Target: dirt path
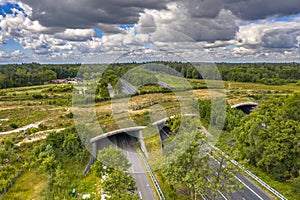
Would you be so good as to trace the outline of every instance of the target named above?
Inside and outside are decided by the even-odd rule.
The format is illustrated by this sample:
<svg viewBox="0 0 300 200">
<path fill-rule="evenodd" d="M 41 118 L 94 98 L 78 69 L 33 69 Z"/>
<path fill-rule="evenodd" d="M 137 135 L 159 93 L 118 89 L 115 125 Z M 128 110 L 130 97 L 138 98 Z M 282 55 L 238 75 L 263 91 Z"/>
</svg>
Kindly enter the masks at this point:
<svg viewBox="0 0 300 200">
<path fill-rule="evenodd" d="M 30 143 L 44 139 L 49 135 L 49 133 L 53 132 L 57 132 L 57 133 L 61 131 L 65 130 L 65 128 L 60 128 L 62 129 L 55 129 L 42 131 L 35 133 L 31 135 L 30 136 L 29 138 L 25 138 L 22 142 L 17 143 L 16 145 L 19 146 L 24 143 Z"/>
<path fill-rule="evenodd" d="M 45 121 L 40 121 L 38 122 L 24 126 L 13 130 L 4 132 L 0 132 L 0 135 L 5 135 L 15 133 L 26 130 L 30 128 L 38 128 L 39 125 Z"/>
</svg>

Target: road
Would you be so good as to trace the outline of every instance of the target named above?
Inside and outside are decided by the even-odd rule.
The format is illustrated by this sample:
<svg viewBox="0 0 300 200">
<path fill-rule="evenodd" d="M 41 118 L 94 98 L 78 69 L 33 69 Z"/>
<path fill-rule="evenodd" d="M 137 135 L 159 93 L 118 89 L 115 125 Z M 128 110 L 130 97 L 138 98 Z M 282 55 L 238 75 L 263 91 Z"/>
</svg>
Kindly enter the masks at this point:
<svg viewBox="0 0 300 200">
<path fill-rule="evenodd" d="M 244 187 L 243 187 L 242 191 L 231 194 L 231 198 L 229 199 L 236 200 L 241 200 L 239 199 L 246 200 L 272 200 L 273 198 L 251 181 L 246 177 L 240 174 L 239 174 L 234 177 L 238 180 L 238 181 L 242 183 Z"/>
<path fill-rule="evenodd" d="M 107 88 L 109 92 L 111 98 L 114 97 L 115 94 L 112 86 L 109 82 Z"/>
<path fill-rule="evenodd" d="M 135 145 L 137 141 L 136 139 L 126 134 L 120 134 L 113 136 L 109 137 L 110 141 L 117 145 L 124 153 L 127 157 L 129 161 L 132 165 L 129 169 L 129 173 L 135 178 L 137 187 L 138 189 L 138 193 L 141 199 L 148 200 L 155 200 L 155 197 L 150 185 L 150 183 L 147 176 L 141 160 L 136 150 Z"/>
<path fill-rule="evenodd" d="M 121 81 L 123 87 L 122 92 L 125 94 L 131 95 L 136 93 L 138 92 L 136 88 L 123 79 L 120 78 L 120 82 Z"/>
<path fill-rule="evenodd" d="M 273 198 L 264 191 L 253 182 L 246 177 L 241 174 L 236 174 L 238 175 L 234 175 L 234 177 L 237 181 L 241 183 L 243 187 L 242 189 L 236 189 L 236 191 L 228 195 L 226 195 L 222 192 L 224 191 L 219 191 L 219 195 L 218 200 L 227 200 L 229 199 L 225 197 L 228 196 L 230 196 L 230 200 L 273 200 Z M 217 168 L 219 167 L 219 163 L 214 158 L 214 163 L 213 163 Z"/>
</svg>

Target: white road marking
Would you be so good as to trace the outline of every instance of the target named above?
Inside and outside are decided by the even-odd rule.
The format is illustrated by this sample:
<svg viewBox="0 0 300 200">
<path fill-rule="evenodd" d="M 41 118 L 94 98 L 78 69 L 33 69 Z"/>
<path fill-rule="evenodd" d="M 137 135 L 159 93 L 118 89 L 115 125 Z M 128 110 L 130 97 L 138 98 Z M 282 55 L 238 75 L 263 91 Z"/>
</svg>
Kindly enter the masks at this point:
<svg viewBox="0 0 300 200">
<path fill-rule="evenodd" d="M 142 196 L 140 191 L 138 191 L 140 197 L 142 200 Z"/>
<path fill-rule="evenodd" d="M 261 197 L 247 185 L 235 175 L 234 176 L 235 178 L 246 187 L 254 194 L 260 199 L 263 200 L 265 200 Z"/>
<path fill-rule="evenodd" d="M 226 200 L 228 200 L 224 194 L 222 194 L 218 189 L 218 193 Z"/>
</svg>

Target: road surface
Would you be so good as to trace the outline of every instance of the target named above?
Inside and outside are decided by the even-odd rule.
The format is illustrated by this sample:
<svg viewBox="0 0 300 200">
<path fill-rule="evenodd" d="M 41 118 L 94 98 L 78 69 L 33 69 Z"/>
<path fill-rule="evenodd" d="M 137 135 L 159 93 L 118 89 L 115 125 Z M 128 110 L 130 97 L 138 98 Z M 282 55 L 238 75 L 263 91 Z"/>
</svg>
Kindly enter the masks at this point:
<svg viewBox="0 0 300 200">
<path fill-rule="evenodd" d="M 107 88 L 109 92 L 111 98 L 114 97 L 115 94 L 112 86 L 109 82 Z"/>
<path fill-rule="evenodd" d="M 240 174 L 239 174 L 234 177 L 242 183 L 244 187 L 243 187 L 242 191 L 234 193 L 230 195 L 230 199 L 235 200 L 273 200 L 273 198 L 251 181 L 246 177 Z"/>
<path fill-rule="evenodd" d="M 225 197 L 228 196 L 230 196 L 229 200 L 272 200 L 274 199 L 254 183 L 246 177 L 241 174 L 236 174 L 238 175 L 234 175 L 234 177 L 237 181 L 241 183 L 243 187 L 242 189 L 236 189 L 236 191 L 225 196 L 223 191 L 219 191 L 219 195 L 218 200 L 227 200 L 229 199 Z M 214 165 L 218 168 L 219 167 L 219 163 L 215 160 L 212 161 L 214 161 Z"/>
<path fill-rule="evenodd" d="M 120 79 L 121 82 L 123 87 L 122 92 L 125 94 L 131 95 L 136 93 L 138 92 L 136 88 L 129 83 L 123 79 Z"/>
<path fill-rule="evenodd" d="M 137 187 L 138 189 L 138 193 L 141 199 L 146 200 L 155 200 L 155 197 L 151 187 L 147 176 L 141 160 L 137 152 L 136 151 L 135 144 L 137 140 L 135 138 L 128 135 L 124 133 L 125 134 L 120 134 L 109 137 L 110 141 L 117 145 L 124 153 L 127 157 L 129 161 L 132 165 L 129 169 L 129 173 L 135 178 Z"/>
</svg>

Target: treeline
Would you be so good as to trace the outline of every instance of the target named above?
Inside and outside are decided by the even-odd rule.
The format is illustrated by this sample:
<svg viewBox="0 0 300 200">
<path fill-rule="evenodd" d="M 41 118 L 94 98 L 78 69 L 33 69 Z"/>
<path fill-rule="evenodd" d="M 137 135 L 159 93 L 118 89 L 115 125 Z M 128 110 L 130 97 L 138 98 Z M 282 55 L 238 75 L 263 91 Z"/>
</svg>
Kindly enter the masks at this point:
<svg viewBox="0 0 300 200">
<path fill-rule="evenodd" d="M 221 79 L 227 81 L 247 82 L 260 83 L 271 85 L 277 85 L 290 83 L 294 83 L 300 80 L 300 63 L 219 63 L 215 64 L 205 63 L 195 63 L 169 62 L 156 62 L 154 63 L 116 63 L 108 66 L 102 76 L 100 67 L 105 65 L 85 66 L 83 70 L 79 70 L 82 64 L 40 64 L 36 63 L 22 64 L 10 64 L 0 66 L 0 88 L 20 87 L 21 86 L 40 85 L 52 80 L 56 79 L 73 78 L 77 76 L 84 79 L 104 78 L 103 83 L 105 87 L 109 81 L 114 88 L 118 81 L 118 78 L 123 76 L 134 68 L 140 66 L 151 71 L 162 72 L 166 73 L 170 75 L 181 76 L 185 78 L 198 79 Z M 146 77 L 143 77 L 135 80 L 141 80 Z"/>
<path fill-rule="evenodd" d="M 60 64 L 56 65 L 32 63 L 27 64 L 12 64 L 4 65 L 0 66 L 0 89 L 6 88 L 37 85 L 41 85 L 47 82 L 57 79 L 72 78 L 76 77 L 80 66 L 80 64 Z"/>
<path fill-rule="evenodd" d="M 224 81 L 246 82 L 261 83 L 271 85 L 280 85 L 290 83 L 296 83 L 300 78 L 300 63 L 217 63 L 216 65 L 207 63 L 198 63 L 190 64 L 192 63 L 169 62 L 161 62 L 165 65 L 167 65 L 174 69 L 181 74 L 184 78 L 203 79 L 210 79 L 219 78 L 218 73 L 219 73 Z"/>
<path fill-rule="evenodd" d="M 222 74 L 223 80 L 229 81 L 246 82 L 261 83 L 271 85 L 278 85 L 290 83 L 294 83 L 300 80 L 300 63 L 250 63 L 252 64 L 247 63 L 231 64 L 223 63 L 219 63 L 221 64 L 217 64 L 221 74 Z"/>
</svg>

